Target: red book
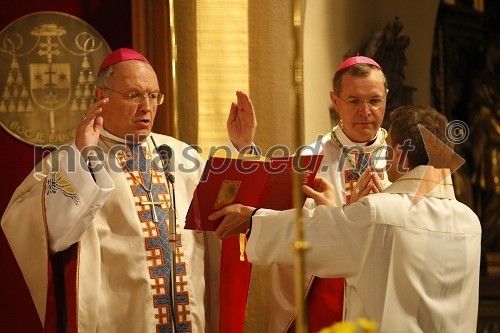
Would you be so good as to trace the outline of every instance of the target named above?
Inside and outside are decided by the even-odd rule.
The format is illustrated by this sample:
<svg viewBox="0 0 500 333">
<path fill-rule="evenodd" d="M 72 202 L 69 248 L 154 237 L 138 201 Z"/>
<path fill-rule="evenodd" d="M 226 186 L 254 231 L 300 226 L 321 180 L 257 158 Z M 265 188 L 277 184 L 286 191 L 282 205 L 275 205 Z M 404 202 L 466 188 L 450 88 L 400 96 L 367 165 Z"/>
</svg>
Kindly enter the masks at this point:
<svg viewBox="0 0 500 333">
<path fill-rule="evenodd" d="M 206 163 L 200 182 L 196 189 L 186 218 L 185 229 L 214 231 L 223 219 L 216 221 L 208 221 L 208 215 L 230 204 L 237 203 L 258 208 L 266 208 L 278 210 L 289 209 L 293 207 L 293 173 L 301 174 L 303 184 L 312 185 L 313 181 L 321 163 L 323 155 L 309 155 L 265 158 L 251 155 L 245 155 L 239 158 L 211 156 Z"/>
<path fill-rule="evenodd" d="M 204 230 L 216 230 L 222 219 L 215 221 L 208 221 L 208 215 L 230 204 L 237 203 L 254 207 L 281 210 L 293 207 L 293 174 L 297 173 L 301 175 L 303 183 L 311 186 L 321 162 L 323 155 L 311 155 L 299 157 L 283 157 L 266 159 L 251 155 L 245 155 L 240 158 L 223 157 L 213 156 L 208 159 L 201 179 L 195 191 L 186 219 L 185 229 L 194 229 L 200 232 Z M 247 297 L 250 280 L 251 264 L 246 260 L 241 259 L 240 237 L 236 236 L 222 241 L 222 247 L 220 271 L 220 323 L 219 332 L 243 332 Z"/>
</svg>

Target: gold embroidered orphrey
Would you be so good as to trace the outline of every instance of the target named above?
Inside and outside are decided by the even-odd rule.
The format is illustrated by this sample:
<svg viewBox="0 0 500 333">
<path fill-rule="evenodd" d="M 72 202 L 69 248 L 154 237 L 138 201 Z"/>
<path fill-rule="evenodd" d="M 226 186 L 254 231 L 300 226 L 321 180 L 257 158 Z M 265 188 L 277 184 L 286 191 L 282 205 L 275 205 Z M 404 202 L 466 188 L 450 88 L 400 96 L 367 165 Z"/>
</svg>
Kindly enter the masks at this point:
<svg viewBox="0 0 500 333">
<path fill-rule="evenodd" d="M 17 19 L 0 32 L 0 124 L 9 134 L 26 143 L 36 146 L 61 145 L 74 139 L 77 125 L 90 105 L 94 102 L 95 81 L 100 63 L 112 50 L 100 34 L 90 25 L 77 17 L 59 12 L 36 12 Z"/>
</svg>

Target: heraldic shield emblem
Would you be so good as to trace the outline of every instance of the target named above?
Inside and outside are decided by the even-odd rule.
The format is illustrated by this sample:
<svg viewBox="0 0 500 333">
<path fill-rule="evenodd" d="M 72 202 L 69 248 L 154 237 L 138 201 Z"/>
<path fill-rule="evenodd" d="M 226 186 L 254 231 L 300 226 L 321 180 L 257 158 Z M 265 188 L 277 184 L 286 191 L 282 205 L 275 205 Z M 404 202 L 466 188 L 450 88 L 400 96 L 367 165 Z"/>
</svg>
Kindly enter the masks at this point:
<svg viewBox="0 0 500 333">
<path fill-rule="evenodd" d="M 42 108 L 49 109 L 58 109 L 67 104 L 70 98 L 71 84 L 71 69 L 69 63 L 55 63 L 48 64 L 38 63 L 29 65 L 30 81 L 30 90 L 32 99 L 34 103 Z"/>
<path fill-rule="evenodd" d="M 37 12 L 17 19 L 0 32 L 0 125 L 13 136 L 24 142 L 37 146 L 58 146 L 74 139 L 77 125 L 89 107 L 94 101 L 95 80 L 100 63 L 111 51 L 109 46 L 100 34 L 88 24 L 75 16 L 58 12 Z"/>
</svg>

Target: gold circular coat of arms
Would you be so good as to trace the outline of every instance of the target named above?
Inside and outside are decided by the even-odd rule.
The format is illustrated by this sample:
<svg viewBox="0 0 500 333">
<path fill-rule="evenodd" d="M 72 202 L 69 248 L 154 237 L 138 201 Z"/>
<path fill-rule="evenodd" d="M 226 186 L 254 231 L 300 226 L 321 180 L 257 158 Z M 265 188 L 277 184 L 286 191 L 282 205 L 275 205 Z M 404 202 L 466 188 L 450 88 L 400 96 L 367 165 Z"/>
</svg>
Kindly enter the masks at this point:
<svg viewBox="0 0 500 333">
<path fill-rule="evenodd" d="M 74 139 L 77 126 L 88 108 L 94 101 L 95 79 L 101 62 L 111 51 L 109 46 L 103 38 L 92 26 L 75 16 L 58 12 L 37 12 L 22 17 L 9 24 L 0 34 L 0 125 L 9 133 L 23 142 L 36 146 L 44 146 L 49 145 L 58 146 Z"/>
</svg>

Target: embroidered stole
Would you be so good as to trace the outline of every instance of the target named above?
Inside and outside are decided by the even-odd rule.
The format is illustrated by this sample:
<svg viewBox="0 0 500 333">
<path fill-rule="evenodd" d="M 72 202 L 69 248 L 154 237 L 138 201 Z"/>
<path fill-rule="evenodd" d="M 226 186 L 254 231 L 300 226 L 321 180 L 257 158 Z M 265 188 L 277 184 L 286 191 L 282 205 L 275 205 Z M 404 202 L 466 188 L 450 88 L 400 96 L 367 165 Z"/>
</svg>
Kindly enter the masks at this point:
<svg viewBox="0 0 500 333">
<path fill-rule="evenodd" d="M 308 317 L 308 328 L 309 332 L 316 332 L 336 322 L 342 321 L 343 317 L 344 289 L 344 278 L 321 278 L 315 277 L 308 295 L 309 308 Z M 352 192 L 359 178 L 370 164 L 370 160 L 373 148 L 367 149 L 363 146 L 351 147 L 347 147 L 340 141 L 335 133 L 336 130 L 341 131 L 339 126 L 332 131 L 332 140 L 341 151 L 341 158 L 345 158 L 343 166 L 338 165 L 342 173 L 343 181 L 346 185 L 346 203 L 350 202 Z M 385 136 L 385 132 L 380 130 L 377 134 Z M 384 177 L 383 172 L 378 174 L 383 179 Z M 386 138 L 382 137 L 382 144 Z M 354 160 L 350 157 L 353 156 Z"/>
<path fill-rule="evenodd" d="M 146 151 L 145 147 L 138 144 L 130 146 L 132 156 L 127 152 L 118 152 L 117 157 L 124 168 L 128 172 L 126 176 L 134 198 L 136 209 L 143 233 L 147 264 L 149 269 L 150 280 L 153 297 L 152 301 L 155 309 L 156 332 L 173 332 L 173 321 L 174 313 L 171 300 L 171 273 L 172 265 L 170 257 L 170 248 L 168 236 L 168 217 L 170 205 L 170 195 L 162 174 L 158 173 L 151 161 L 150 151 Z M 183 260 L 181 235 L 177 235 L 176 244 L 176 262 L 174 266 L 176 270 L 176 281 L 177 289 L 175 293 L 178 314 L 176 332 L 192 332 L 192 327 L 189 315 L 189 299 L 187 287 L 186 266 Z"/>
</svg>

